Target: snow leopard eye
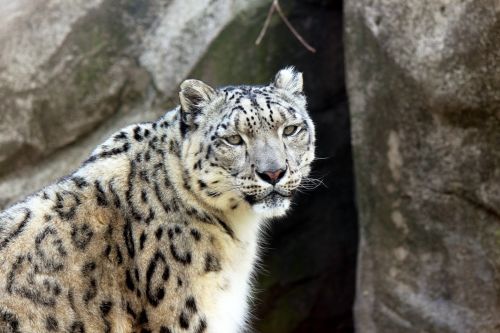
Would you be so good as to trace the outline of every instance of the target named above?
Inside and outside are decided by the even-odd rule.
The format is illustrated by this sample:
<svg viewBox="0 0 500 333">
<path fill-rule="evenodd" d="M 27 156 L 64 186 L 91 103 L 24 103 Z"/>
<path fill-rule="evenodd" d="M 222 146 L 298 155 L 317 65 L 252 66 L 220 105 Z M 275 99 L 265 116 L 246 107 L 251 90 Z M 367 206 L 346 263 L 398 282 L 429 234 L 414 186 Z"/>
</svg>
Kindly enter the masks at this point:
<svg viewBox="0 0 500 333">
<path fill-rule="evenodd" d="M 243 142 L 243 140 L 241 136 L 239 135 L 234 135 L 230 136 L 225 138 L 225 139 L 229 144 L 234 145 L 241 145 Z"/>
<path fill-rule="evenodd" d="M 296 133 L 299 127 L 295 125 L 291 125 L 286 127 L 285 127 L 283 131 L 283 135 L 288 136 L 290 136 Z"/>
</svg>

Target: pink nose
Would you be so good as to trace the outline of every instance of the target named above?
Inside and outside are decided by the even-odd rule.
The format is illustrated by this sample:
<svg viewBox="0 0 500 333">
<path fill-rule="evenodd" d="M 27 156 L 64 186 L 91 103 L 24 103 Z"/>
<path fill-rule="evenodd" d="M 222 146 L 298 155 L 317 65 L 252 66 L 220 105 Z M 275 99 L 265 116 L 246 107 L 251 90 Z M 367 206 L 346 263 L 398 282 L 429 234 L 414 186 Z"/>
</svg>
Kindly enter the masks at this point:
<svg viewBox="0 0 500 333">
<path fill-rule="evenodd" d="M 257 172 L 260 178 L 269 183 L 273 185 L 275 185 L 284 175 L 286 171 L 286 169 L 279 169 L 277 170 L 269 170 L 262 172 Z"/>
</svg>

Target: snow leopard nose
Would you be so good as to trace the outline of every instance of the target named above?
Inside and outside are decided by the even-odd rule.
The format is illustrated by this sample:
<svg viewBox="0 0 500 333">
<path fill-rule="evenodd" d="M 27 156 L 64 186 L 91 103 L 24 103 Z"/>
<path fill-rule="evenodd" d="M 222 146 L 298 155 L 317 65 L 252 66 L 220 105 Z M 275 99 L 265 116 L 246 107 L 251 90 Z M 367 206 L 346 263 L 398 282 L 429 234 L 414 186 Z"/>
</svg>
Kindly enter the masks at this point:
<svg viewBox="0 0 500 333">
<path fill-rule="evenodd" d="M 262 172 L 257 171 L 257 175 L 263 180 L 273 185 L 274 185 L 279 182 L 279 181 L 284 175 L 286 171 L 286 167 L 285 169 L 271 170 L 269 170 Z"/>
</svg>

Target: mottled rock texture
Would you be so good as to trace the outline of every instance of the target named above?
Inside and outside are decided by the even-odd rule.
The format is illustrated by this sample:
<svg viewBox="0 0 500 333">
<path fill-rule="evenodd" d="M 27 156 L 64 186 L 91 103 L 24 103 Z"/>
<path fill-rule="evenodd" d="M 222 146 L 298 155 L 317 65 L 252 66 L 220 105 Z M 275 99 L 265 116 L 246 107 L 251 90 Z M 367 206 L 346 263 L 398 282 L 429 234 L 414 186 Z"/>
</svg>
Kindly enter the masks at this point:
<svg viewBox="0 0 500 333">
<path fill-rule="evenodd" d="M 265 333 L 328 333 L 353 332 L 352 312 L 357 234 L 349 129 L 349 115 L 344 83 L 341 0 L 280 0 L 282 6 L 293 25 L 318 51 L 315 55 L 303 48 L 276 14 L 260 46 L 254 44 L 267 14 L 270 0 L 162 1 L 45 1 L 43 6 L 27 0 L 11 2 L 0 0 L 0 45 L 9 45 L 9 49 L 0 51 L 0 209 L 77 168 L 95 146 L 117 129 L 132 123 L 155 119 L 177 102 L 178 83 L 186 77 L 202 79 L 214 85 L 269 82 L 278 69 L 292 64 L 303 72 L 311 113 L 317 127 L 319 161 L 315 162 L 313 176 L 323 179 L 325 185 L 301 196 L 289 217 L 272 224 L 263 260 L 263 269 L 257 278 L 259 291 L 254 305 L 255 331 Z"/>
<path fill-rule="evenodd" d="M 346 67 L 351 117 L 359 215 L 361 227 L 356 306 L 356 328 L 359 333 L 476 332 L 487 333 L 500 332 L 500 12 L 499 2 L 478 0 L 454 1 L 441 0 L 415 1 L 352 0 L 345 2 Z"/>
</svg>

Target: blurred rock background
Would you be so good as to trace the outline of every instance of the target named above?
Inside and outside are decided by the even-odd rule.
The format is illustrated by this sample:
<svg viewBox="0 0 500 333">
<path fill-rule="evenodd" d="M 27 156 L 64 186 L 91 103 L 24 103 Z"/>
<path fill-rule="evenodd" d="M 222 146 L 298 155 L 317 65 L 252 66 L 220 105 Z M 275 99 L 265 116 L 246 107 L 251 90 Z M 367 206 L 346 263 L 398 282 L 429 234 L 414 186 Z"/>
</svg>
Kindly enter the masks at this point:
<svg viewBox="0 0 500 333">
<path fill-rule="evenodd" d="M 349 128 L 349 116 L 344 82 L 342 2 L 332 0 L 284 0 L 280 2 L 289 20 L 304 38 L 318 50 L 313 55 L 300 44 L 275 14 L 261 45 L 255 47 L 255 41 L 267 15 L 270 0 L 154 0 L 143 1 L 121 0 L 49 0 L 42 2 L 24 0 L 0 1 L 0 209 L 77 168 L 95 146 L 116 130 L 130 123 L 153 120 L 177 104 L 178 85 L 185 77 L 198 78 L 216 86 L 241 83 L 258 84 L 270 82 L 278 69 L 291 64 L 303 71 L 311 115 L 317 124 L 318 145 L 314 176 L 323 179 L 325 186 L 300 196 L 289 218 L 274 223 L 270 232 L 257 287 L 259 292 L 254 304 L 255 332 L 306 332 L 353 332 L 352 308 L 354 293 L 357 234 Z"/>
</svg>

